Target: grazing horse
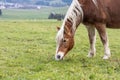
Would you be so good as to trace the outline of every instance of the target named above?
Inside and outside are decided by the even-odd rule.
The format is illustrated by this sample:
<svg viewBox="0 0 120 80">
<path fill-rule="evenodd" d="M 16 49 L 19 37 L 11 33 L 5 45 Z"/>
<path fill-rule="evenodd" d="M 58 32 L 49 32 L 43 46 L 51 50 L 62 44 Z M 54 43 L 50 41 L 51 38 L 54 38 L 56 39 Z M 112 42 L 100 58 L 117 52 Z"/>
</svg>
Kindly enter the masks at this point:
<svg viewBox="0 0 120 80">
<path fill-rule="evenodd" d="M 104 47 L 104 51 L 105 53 L 103 57 L 103 59 L 109 59 L 109 58 L 111 55 L 108 40 L 106 31 L 106 27 L 109 28 L 120 28 L 120 0 L 73 0 L 73 1 L 70 6 L 67 12 L 62 25 L 60 29 L 57 34 L 56 39 L 57 47 L 56 45 L 56 50 L 55 59 L 58 60 L 62 60 L 65 55 L 73 48 L 74 44 L 74 38 L 75 32 L 79 24 L 82 23 L 86 26 L 88 33 L 90 45 L 90 49 L 88 55 L 88 57 L 93 57 L 95 55 L 96 51 L 95 45 L 96 39 L 95 28 L 98 32 Z"/>
</svg>

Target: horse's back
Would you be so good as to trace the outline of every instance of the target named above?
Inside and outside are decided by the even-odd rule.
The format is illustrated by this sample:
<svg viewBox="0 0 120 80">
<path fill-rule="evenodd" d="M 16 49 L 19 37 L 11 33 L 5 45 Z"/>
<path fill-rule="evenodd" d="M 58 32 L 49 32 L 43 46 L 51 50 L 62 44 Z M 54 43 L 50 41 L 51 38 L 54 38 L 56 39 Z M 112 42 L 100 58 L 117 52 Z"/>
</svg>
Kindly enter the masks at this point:
<svg viewBox="0 0 120 80">
<path fill-rule="evenodd" d="M 109 16 L 109 22 L 107 23 L 107 27 L 114 28 L 120 28 L 120 0 L 102 0 L 102 2 L 105 6 L 107 12 Z"/>
</svg>

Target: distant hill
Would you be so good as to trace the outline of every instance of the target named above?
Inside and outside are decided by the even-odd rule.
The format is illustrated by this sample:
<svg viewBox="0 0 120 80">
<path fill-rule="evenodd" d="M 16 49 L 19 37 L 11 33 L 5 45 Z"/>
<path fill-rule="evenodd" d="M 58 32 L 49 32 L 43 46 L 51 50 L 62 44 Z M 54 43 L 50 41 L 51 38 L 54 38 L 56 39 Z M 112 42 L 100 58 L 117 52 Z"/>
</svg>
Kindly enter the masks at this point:
<svg viewBox="0 0 120 80">
<path fill-rule="evenodd" d="M 72 1 L 73 0 L 6 0 L 6 2 L 14 3 L 27 4 L 38 5 L 49 6 L 53 6 L 57 7 L 70 5 Z"/>
</svg>

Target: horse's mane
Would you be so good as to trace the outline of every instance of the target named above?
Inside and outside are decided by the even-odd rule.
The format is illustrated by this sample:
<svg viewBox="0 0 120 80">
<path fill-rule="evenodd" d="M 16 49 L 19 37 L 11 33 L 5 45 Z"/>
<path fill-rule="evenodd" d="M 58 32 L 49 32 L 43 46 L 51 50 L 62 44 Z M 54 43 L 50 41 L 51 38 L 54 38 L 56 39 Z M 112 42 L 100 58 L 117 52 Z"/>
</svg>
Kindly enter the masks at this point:
<svg viewBox="0 0 120 80">
<path fill-rule="evenodd" d="M 98 7 L 97 2 L 97 0 L 92 0 L 96 7 Z"/>
<path fill-rule="evenodd" d="M 83 11 L 79 2 L 77 1 L 79 0 L 73 0 L 72 3 L 69 8 L 67 12 L 62 25 L 60 30 L 59 31 L 57 35 L 57 37 L 60 37 L 57 39 L 65 37 L 63 35 L 64 31 L 65 23 L 67 20 L 68 19 L 73 23 L 73 27 L 72 25 L 73 30 L 76 30 L 76 26 L 77 22 L 76 24 L 77 21 L 76 20 L 81 17 L 82 20 L 83 18 Z M 77 15 L 76 16 L 76 14 L 77 14 Z"/>
<path fill-rule="evenodd" d="M 60 40 L 64 37 L 64 31 L 65 23 L 68 19 L 71 23 L 72 21 L 73 26 L 72 24 L 72 27 L 74 33 L 77 27 L 75 26 L 79 23 L 76 23 L 79 21 L 76 21 L 80 18 L 82 22 L 84 15 L 83 11 L 81 7 L 82 6 L 79 2 L 79 0 L 73 0 L 69 8 L 63 21 L 63 23 L 59 31 L 58 32 L 57 36 L 56 37 L 57 40 Z M 97 8 L 97 1 L 96 0 L 92 0 L 93 2 L 96 6 Z M 61 41 L 57 41 L 59 42 Z M 76 16 L 76 14 L 77 14 L 77 15 Z"/>
</svg>

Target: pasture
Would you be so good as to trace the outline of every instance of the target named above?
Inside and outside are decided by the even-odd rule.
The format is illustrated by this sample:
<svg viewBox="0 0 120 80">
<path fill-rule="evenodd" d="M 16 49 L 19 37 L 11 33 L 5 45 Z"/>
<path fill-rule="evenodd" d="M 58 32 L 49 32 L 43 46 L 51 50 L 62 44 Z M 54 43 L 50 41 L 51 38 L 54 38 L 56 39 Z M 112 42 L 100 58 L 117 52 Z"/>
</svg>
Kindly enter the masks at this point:
<svg viewBox="0 0 120 80">
<path fill-rule="evenodd" d="M 81 24 L 77 30 L 75 37 L 75 45 L 73 49 L 68 54 L 63 61 L 55 61 L 54 56 L 56 47 L 55 38 L 57 30 L 56 31 L 56 26 L 60 26 L 62 22 L 60 22 L 53 20 L 49 20 L 29 21 L 12 21 L 6 20 L 8 21 L 0 21 L 0 80 L 119 80 L 120 78 L 120 40 L 119 33 L 120 35 L 120 30 L 107 29 L 109 38 L 110 46 L 112 54 L 112 57 L 108 60 L 102 60 L 102 57 L 104 53 L 103 47 L 97 34 L 97 43 L 96 41 L 97 52 L 96 57 L 92 58 L 87 58 L 86 56 L 88 52 L 89 46 L 88 38 L 87 36 L 87 32 L 84 26 L 82 25 Z"/>
<path fill-rule="evenodd" d="M 49 7 L 50 8 L 46 7 L 41 8 L 40 10 L 36 9 L 4 9 L 3 8 L 2 13 L 4 15 L 0 16 L 0 20 L 17 20 L 15 19 L 20 20 L 35 20 L 48 19 L 49 14 L 52 12 L 58 13 L 61 14 L 65 14 L 68 7 L 63 7 L 59 8 Z"/>
</svg>

